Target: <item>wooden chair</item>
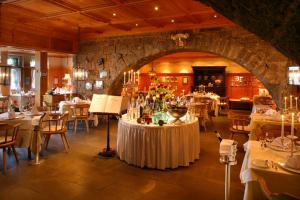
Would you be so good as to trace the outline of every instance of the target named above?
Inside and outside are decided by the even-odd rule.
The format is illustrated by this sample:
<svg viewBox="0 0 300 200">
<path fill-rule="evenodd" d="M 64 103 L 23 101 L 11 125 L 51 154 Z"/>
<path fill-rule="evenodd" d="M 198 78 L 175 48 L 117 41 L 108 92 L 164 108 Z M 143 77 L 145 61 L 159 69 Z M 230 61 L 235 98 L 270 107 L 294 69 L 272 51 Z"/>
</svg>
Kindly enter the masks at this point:
<svg viewBox="0 0 300 200">
<path fill-rule="evenodd" d="M 3 113 L 8 111 L 8 106 L 9 98 L 7 97 L 1 97 L 0 100 L 0 113 Z"/>
<path fill-rule="evenodd" d="M 7 160 L 6 156 L 7 158 L 6 151 L 7 153 L 7 148 L 12 148 L 14 155 L 15 158 L 17 163 L 19 162 L 15 148 L 16 140 L 20 124 L 21 123 L 19 123 L 12 125 L 4 124 L 0 124 L 0 130 L 5 133 L 4 134 L 0 136 L 0 148 L 4 149 L 3 150 L 3 169 L 4 167 L 3 173 L 6 174 L 7 168 L 6 170 Z"/>
<path fill-rule="evenodd" d="M 230 130 L 231 134 L 230 138 L 233 139 L 233 137 L 235 134 L 239 134 L 244 135 L 248 138 L 248 136 L 250 133 L 249 125 L 250 123 L 250 119 L 249 115 L 237 114 L 232 114 L 228 116 L 231 121 L 231 123 Z"/>
<path fill-rule="evenodd" d="M 198 119 L 199 123 L 199 125 L 204 127 L 205 133 L 206 131 L 206 123 L 208 119 L 208 114 L 207 105 L 204 103 L 197 103 L 193 104 L 193 107 L 195 111 L 195 115 Z"/>
<path fill-rule="evenodd" d="M 58 105 L 53 104 L 49 104 L 48 102 L 43 101 L 43 107 L 44 111 L 46 109 L 48 112 L 53 113 L 57 113 L 59 109 Z"/>
<path fill-rule="evenodd" d="M 224 110 L 225 111 L 229 109 L 229 98 L 227 97 L 220 97 L 219 101 L 220 99 L 220 102 L 218 103 L 219 111 L 220 114 L 221 110 Z"/>
<path fill-rule="evenodd" d="M 262 137 L 265 137 L 268 132 L 268 134 L 269 137 L 274 137 L 272 138 L 280 137 L 281 135 L 281 125 L 269 124 L 265 124 L 261 126 L 260 133 L 254 133 L 257 135 L 255 135 L 257 140 Z M 289 135 L 291 132 L 291 126 L 289 125 L 285 125 L 284 128 L 284 133 L 285 135 Z M 296 128 L 294 131 L 295 135 L 297 133 Z"/>
<path fill-rule="evenodd" d="M 299 200 L 300 198 L 300 197 L 297 197 L 290 194 L 282 193 L 275 193 L 271 192 L 266 182 L 262 177 L 258 176 L 258 180 L 259 186 L 263 195 L 265 200 Z"/>
<path fill-rule="evenodd" d="M 66 125 L 69 113 L 67 112 L 56 118 L 51 118 L 51 116 L 44 117 L 43 121 L 42 122 L 42 127 L 43 127 L 41 132 L 42 134 L 45 138 L 44 145 L 43 149 L 47 149 L 49 142 L 51 136 L 55 134 L 59 134 L 60 135 L 66 151 L 67 152 L 70 147 L 68 141 L 66 137 L 66 130 L 67 132 Z"/>
<path fill-rule="evenodd" d="M 88 104 L 75 104 L 73 107 L 73 118 L 75 121 L 75 125 L 74 123 L 75 128 L 74 129 L 76 134 L 77 130 L 78 121 L 84 121 L 86 125 L 86 129 L 88 134 L 89 132 L 89 125 L 88 120 L 89 122 L 89 109 L 90 105 Z"/>
</svg>

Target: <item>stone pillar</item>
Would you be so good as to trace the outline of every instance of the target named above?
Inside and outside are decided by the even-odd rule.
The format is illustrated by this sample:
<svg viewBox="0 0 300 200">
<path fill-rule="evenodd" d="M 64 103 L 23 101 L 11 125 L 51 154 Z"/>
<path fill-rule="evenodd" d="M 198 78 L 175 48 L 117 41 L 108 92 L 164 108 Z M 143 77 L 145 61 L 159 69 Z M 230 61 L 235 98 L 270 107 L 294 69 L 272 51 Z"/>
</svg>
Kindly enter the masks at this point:
<svg viewBox="0 0 300 200">
<path fill-rule="evenodd" d="M 35 96 L 35 104 L 38 106 L 42 106 L 43 96 L 47 91 L 47 86 L 48 80 L 47 82 L 48 76 L 47 77 L 48 72 L 47 60 L 48 60 L 47 52 L 39 52 L 35 54 L 36 65 L 35 84 L 35 91 L 36 89 Z"/>
<path fill-rule="evenodd" d="M 9 96 L 10 94 L 10 85 L 0 85 L 1 94 L 4 96 Z M 3 65 L 7 65 L 8 53 L 7 51 L 1 51 L 1 62 L 0 64 Z"/>
</svg>

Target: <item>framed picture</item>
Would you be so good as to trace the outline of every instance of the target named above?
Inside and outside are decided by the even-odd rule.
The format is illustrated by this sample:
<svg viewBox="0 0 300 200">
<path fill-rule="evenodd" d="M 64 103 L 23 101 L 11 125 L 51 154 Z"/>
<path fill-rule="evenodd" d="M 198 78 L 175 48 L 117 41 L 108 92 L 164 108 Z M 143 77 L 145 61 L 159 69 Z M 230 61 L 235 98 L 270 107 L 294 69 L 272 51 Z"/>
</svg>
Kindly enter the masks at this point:
<svg viewBox="0 0 300 200">
<path fill-rule="evenodd" d="M 187 85 L 188 83 L 188 77 L 183 77 L 182 79 L 182 83 L 183 85 Z"/>
<path fill-rule="evenodd" d="M 103 89 L 104 87 L 104 81 L 102 80 L 97 80 L 95 83 L 95 88 L 98 89 Z"/>
<path fill-rule="evenodd" d="M 92 90 L 93 86 L 91 82 L 86 82 L 85 86 L 86 90 Z"/>
<path fill-rule="evenodd" d="M 101 70 L 99 73 L 99 77 L 102 78 L 106 78 L 108 76 L 108 72 L 105 70 Z"/>
</svg>

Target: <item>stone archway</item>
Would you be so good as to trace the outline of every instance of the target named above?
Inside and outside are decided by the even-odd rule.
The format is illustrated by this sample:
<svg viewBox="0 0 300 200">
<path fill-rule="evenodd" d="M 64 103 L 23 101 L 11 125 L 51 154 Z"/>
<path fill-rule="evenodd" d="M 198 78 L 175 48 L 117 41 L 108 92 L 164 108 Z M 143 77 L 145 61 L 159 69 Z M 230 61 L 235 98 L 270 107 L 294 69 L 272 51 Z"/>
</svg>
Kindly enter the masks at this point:
<svg viewBox="0 0 300 200">
<path fill-rule="evenodd" d="M 107 81 L 108 86 L 104 92 L 111 94 L 119 95 L 121 90 L 123 73 L 130 69 L 137 70 L 146 64 L 162 56 L 179 52 L 207 52 L 218 55 L 233 61 L 242 66 L 258 78 L 270 92 L 277 103 L 279 103 L 281 98 L 284 94 L 287 86 L 287 81 L 286 68 L 288 59 L 271 46 L 254 35 L 240 28 L 235 28 L 231 29 L 198 30 L 188 31 L 181 31 L 190 34 L 186 46 L 182 48 L 175 45 L 171 39 L 172 32 L 137 36 L 131 36 L 103 39 L 96 42 L 88 42 L 80 44 L 80 51 L 77 57 L 77 62 L 82 62 L 87 58 L 93 63 L 97 57 L 105 57 L 107 64 L 111 70 L 111 77 Z"/>
</svg>

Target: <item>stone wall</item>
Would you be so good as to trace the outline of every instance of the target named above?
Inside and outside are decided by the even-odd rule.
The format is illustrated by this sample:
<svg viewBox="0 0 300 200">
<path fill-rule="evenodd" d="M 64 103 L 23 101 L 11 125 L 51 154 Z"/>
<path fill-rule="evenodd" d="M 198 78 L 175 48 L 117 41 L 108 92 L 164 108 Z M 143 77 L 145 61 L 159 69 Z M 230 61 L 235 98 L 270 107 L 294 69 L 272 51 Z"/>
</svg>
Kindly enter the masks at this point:
<svg viewBox="0 0 300 200">
<path fill-rule="evenodd" d="M 182 33 L 189 33 L 189 37 L 187 40 L 186 46 L 182 47 L 176 46 L 175 42 L 170 38 L 175 32 L 160 33 L 143 35 L 105 38 L 94 41 L 81 42 L 79 46 L 79 52 L 76 57 L 77 65 L 86 67 L 90 71 L 89 81 L 99 80 L 99 72 L 103 67 L 103 65 L 98 65 L 96 61 L 100 58 L 104 58 L 104 68 L 109 71 L 109 76 L 104 80 L 105 86 L 103 90 L 86 91 L 84 87 L 84 82 L 79 83 L 79 92 L 89 95 L 93 93 L 106 93 L 120 95 L 122 84 L 123 72 L 127 71 L 130 69 L 137 70 L 153 60 L 165 55 L 178 52 L 200 51 L 213 53 L 231 60 L 244 67 L 258 78 L 270 92 L 275 100 L 279 102 L 283 95 L 287 94 L 287 76 L 286 68 L 288 63 L 288 59 L 271 46 L 254 35 L 240 28 L 220 28 L 222 29 L 196 30 L 179 31 Z"/>
</svg>

